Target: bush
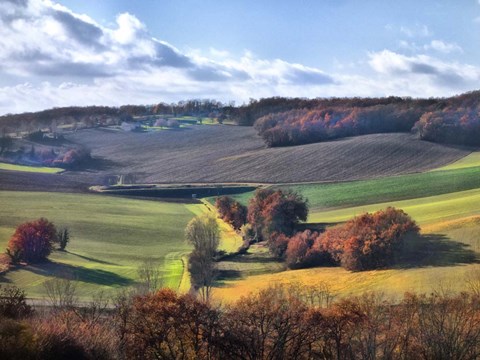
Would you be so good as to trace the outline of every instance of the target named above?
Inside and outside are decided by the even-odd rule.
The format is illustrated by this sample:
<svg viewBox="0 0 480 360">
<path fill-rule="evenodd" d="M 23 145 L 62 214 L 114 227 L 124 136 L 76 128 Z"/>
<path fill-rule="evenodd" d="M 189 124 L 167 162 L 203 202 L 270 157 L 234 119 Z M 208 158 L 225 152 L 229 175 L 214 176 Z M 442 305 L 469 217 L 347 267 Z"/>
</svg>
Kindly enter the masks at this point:
<svg viewBox="0 0 480 360">
<path fill-rule="evenodd" d="M 32 263 L 46 260 L 46 259 L 51 252 L 53 243 L 57 241 L 57 232 L 53 223 L 44 218 L 40 218 L 40 219 L 19 225 L 12 236 L 9 241 L 7 252 L 12 255 L 17 253 L 21 260 Z"/>
<path fill-rule="evenodd" d="M 24 318 L 30 316 L 33 312 L 33 308 L 26 303 L 26 296 L 24 291 L 14 286 L 2 287 L 0 284 L 0 317 L 3 317 L 15 319 Z"/>
<path fill-rule="evenodd" d="M 318 240 L 329 252 L 334 260 L 339 261 L 345 269 L 356 271 L 382 268 L 391 265 L 395 262 L 395 257 L 402 246 L 404 236 L 408 233 L 418 233 L 419 229 L 415 222 L 402 210 L 398 210 L 392 207 L 387 208 L 372 214 L 368 213 L 359 216 L 336 228 L 326 231 Z"/>
</svg>

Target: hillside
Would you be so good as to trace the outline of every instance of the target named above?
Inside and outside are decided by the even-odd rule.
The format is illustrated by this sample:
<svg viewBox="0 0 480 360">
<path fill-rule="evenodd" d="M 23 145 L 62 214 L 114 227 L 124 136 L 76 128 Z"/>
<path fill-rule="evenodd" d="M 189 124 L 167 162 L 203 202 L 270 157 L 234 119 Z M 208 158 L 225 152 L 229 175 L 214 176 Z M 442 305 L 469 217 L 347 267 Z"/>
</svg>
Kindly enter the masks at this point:
<svg viewBox="0 0 480 360">
<path fill-rule="evenodd" d="M 138 183 L 238 182 L 250 182 L 273 183 L 340 181 L 381 177 L 429 170 L 455 161 L 470 153 L 465 149 L 440 145 L 417 140 L 414 136 L 407 134 L 377 134 L 343 139 L 329 142 L 282 148 L 267 148 L 251 127 L 219 126 L 193 126 L 176 130 L 171 130 L 143 133 L 126 132 L 103 129 L 81 130 L 67 136 L 68 140 L 91 149 L 92 156 L 103 160 L 104 166 L 93 171 L 98 178 L 121 174 L 134 174 Z"/>
</svg>

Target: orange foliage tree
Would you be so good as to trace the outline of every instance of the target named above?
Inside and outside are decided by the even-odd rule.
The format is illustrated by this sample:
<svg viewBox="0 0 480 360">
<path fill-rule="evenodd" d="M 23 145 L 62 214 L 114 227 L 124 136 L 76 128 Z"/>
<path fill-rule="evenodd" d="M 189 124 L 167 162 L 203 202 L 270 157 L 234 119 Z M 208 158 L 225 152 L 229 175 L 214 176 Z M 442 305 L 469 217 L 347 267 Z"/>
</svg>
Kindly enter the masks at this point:
<svg viewBox="0 0 480 360">
<path fill-rule="evenodd" d="M 228 196 L 221 196 L 216 199 L 215 204 L 221 218 L 226 222 L 232 225 L 235 230 L 239 230 L 246 222 L 247 216 L 247 207 L 239 203 L 239 202 Z"/>
<path fill-rule="evenodd" d="M 46 219 L 44 217 L 36 220 L 24 223 L 18 226 L 10 239 L 8 244 L 7 253 L 12 255 L 16 254 L 20 260 L 23 260 L 27 262 L 37 262 L 45 260 L 51 252 L 53 243 L 57 240 L 57 232 L 54 224 Z"/>
<path fill-rule="evenodd" d="M 389 207 L 386 209 L 372 213 L 366 213 L 351 220 L 338 228 L 326 231 L 318 240 L 331 253 L 334 260 L 339 261 L 346 269 L 355 271 L 381 268 L 390 265 L 394 262 L 396 253 L 401 247 L 404 236 L 408 233 L 418 233 L 419 228 L 413 220 L 402 210 Z"/>
<path fill-rule="evenodd" d="M 255 196 L 250 200 L 247 217 L 248 221 L 252 226 L 258 240 L 264 239 L 268 241 L 270 249 L 275 253 L 279 252 L 276 246 L 275 234 L 283 234 L 289 236 L 293 234 L 296 225 L 301 221 L 306 221 L 308 214 L 308 206 L 307 201 L 300 195 L 292 191 L 275 190 L 267 189 L 261 189 L 256 191 Z M 277 255 L 283 255 L 283 250 Z"/>
</svg>

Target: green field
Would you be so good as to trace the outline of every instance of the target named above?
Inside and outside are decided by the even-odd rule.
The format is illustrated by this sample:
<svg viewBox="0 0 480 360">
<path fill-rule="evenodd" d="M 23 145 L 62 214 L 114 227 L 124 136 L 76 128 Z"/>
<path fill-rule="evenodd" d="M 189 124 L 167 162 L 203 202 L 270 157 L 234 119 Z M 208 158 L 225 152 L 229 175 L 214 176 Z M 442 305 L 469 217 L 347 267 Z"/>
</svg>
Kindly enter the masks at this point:
<svg viewBox="0 0 480 360">
<path fill-rule="evenodd" d="M 55 251 L 50 257 L 51 263 L 41 264 L 9 272 L 2 281 L 14 283 L 24 289 L 30 297 L 41 297 L 43 293 L 43 281 L 52 276 L 73 276 L 79 280 L 78 290 L 82 297 L 87 297 L 100 290 L 114 290 L 119 287 L 133 285 L 137 276 L 136 271 L 139 264 L 150 258 L 162 267 L 164 284 L 173 288 L 179 288 L 184 271 L 182 257 L 189 252 L 190 247 L 184 242 L 184 229 L 189 220 L 194 216 L 192 209 L 199 206 L 155 201 L 136 200 L 110 196 L 30 192 L 16 192 L 0 191 L 0 246 L 4 249 L 16 225 L 28 220 L 45 217 L 60 227 L 67 226 L 71 231 L 72 239 L 65 253 Z"/>
<path fill-rule="evenodd" d="M 324 209 L 346 207 L 392 201 L 418 198 L 456 192 L 473 189 L 480 188 L 480 166 L 462 167 L 454 169 L 383 178 L 371 180 L 320 184 L 286 185 L 277 187 L 283 189 L 291 189 L 300 193 L 309 200 L 310 209 Z M 234 196 L 239 201 L 246 204 L 253 194 L 252 192 Z"/>
<path fill-rule="evenodd" d="M 65 170 L 61 168 L 45 167 L 27 166 L 14 164 L 2 163 L 0 161 L 0 170 L 19 171 L 26 172 L 47 173 L 53 174 L 62 172 Z"/>
<path fill-rule="evenodd" d="M 331 210 L 324 210 L 317 208 L 312 208 L 309 215 L 308 221 L 316 223 L 335 223 L 342 222 L 365 212 L 371 212 L 391 206 L 402 209 L 406 212 L 422 226 L 445 222 L 468 217 L 480 215 L 480 189 L 475 189 L 466 191 L 400 201 L 386 202 L 360 206 Z"/>
</svg>

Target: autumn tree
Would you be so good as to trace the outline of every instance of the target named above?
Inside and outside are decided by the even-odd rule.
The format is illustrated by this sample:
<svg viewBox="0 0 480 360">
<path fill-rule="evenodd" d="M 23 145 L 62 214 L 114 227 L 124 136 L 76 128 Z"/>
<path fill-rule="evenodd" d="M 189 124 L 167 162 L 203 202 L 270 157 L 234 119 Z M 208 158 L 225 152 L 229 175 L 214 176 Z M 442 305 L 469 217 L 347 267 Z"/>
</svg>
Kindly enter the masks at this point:
<svg viewBox="0 0 480 360">
<path fill-rule="evenodd" d="M 215 205 L 218 211 L 220 216 L 223 220 L 231 225 L 235 230 L 239 230 L 246 223 L 247 215 L 247 207 L 232 198 L 228 196 L 221 196 L 216 199 Z"/>
<path fill-rule="evenodd" d="M 384 210 L 378 211 L 372 214 L 368 213 L 359 216 L 336 228 L 327 230 L 318 240 L 324 247 L 328 249 L 334 260 L 338 261 L 344 267 L 349 270 L 358 271 L 362 270 L 383 268 L 394 263 L 395 257 L 402 245 L 404 237 L 407 233 L 418 233 L 419 229 L 415 222 L 402 210 L 389 207 Z"/>
<path fill-rule="evenodd" d="M 193 250 L 189 257 L 189 262 L 188 266 L 191 276 L 191 282 L 194 287 L 199 289 L 203 300 L 208 301 L 210 297 L 211 290 L 216 272 L 216 266 L 214 257 L 216 254 L 219 246 L 220 236 L 218 225 L 216 219 L 212 217 L 194 217 L 188 224 L 185 230 L 185 237 L 188 243 L 193 244 Z"/>
<path fill-rule="evenodd" d="M 265 189 L 258 189 L 249 204 L 247 219 L 252 226 L 258 240 L 262 239 L 267 240 L 272 251 L 276 253 L 276 248 L 273 234 L 283 234 L 289 236 L 293 234 L 296 225 L 301 221 L 306 221 L 308 214 L 308 208 L 307 201 L 300 195 L 292 191 Z"/>
<path fill-rule="evenodd" d="M 20 259 L 29 262 L 35 262 L 44 261 L 51 252 L 53 243 L 57 241 L 57 231 L 53 223 L 44 218 L 40 218 L 40 219 L 24 223 L 18 226 L 8 243 L 7 253 L 12 254 L 19 254 Z"/>
<path fill-rule="evenodd" d="M 208 359 L 213 358 L 213 336 L 218 329 L 218 313 L 203 302 L 198 301 L 190 295 L 177 295 L 173 290 L 163 289 L 157 292 L 135 297 L 127 313 L 125 332 L 126 340 L 126 356 L 130 359 Z"/>
</svg>

